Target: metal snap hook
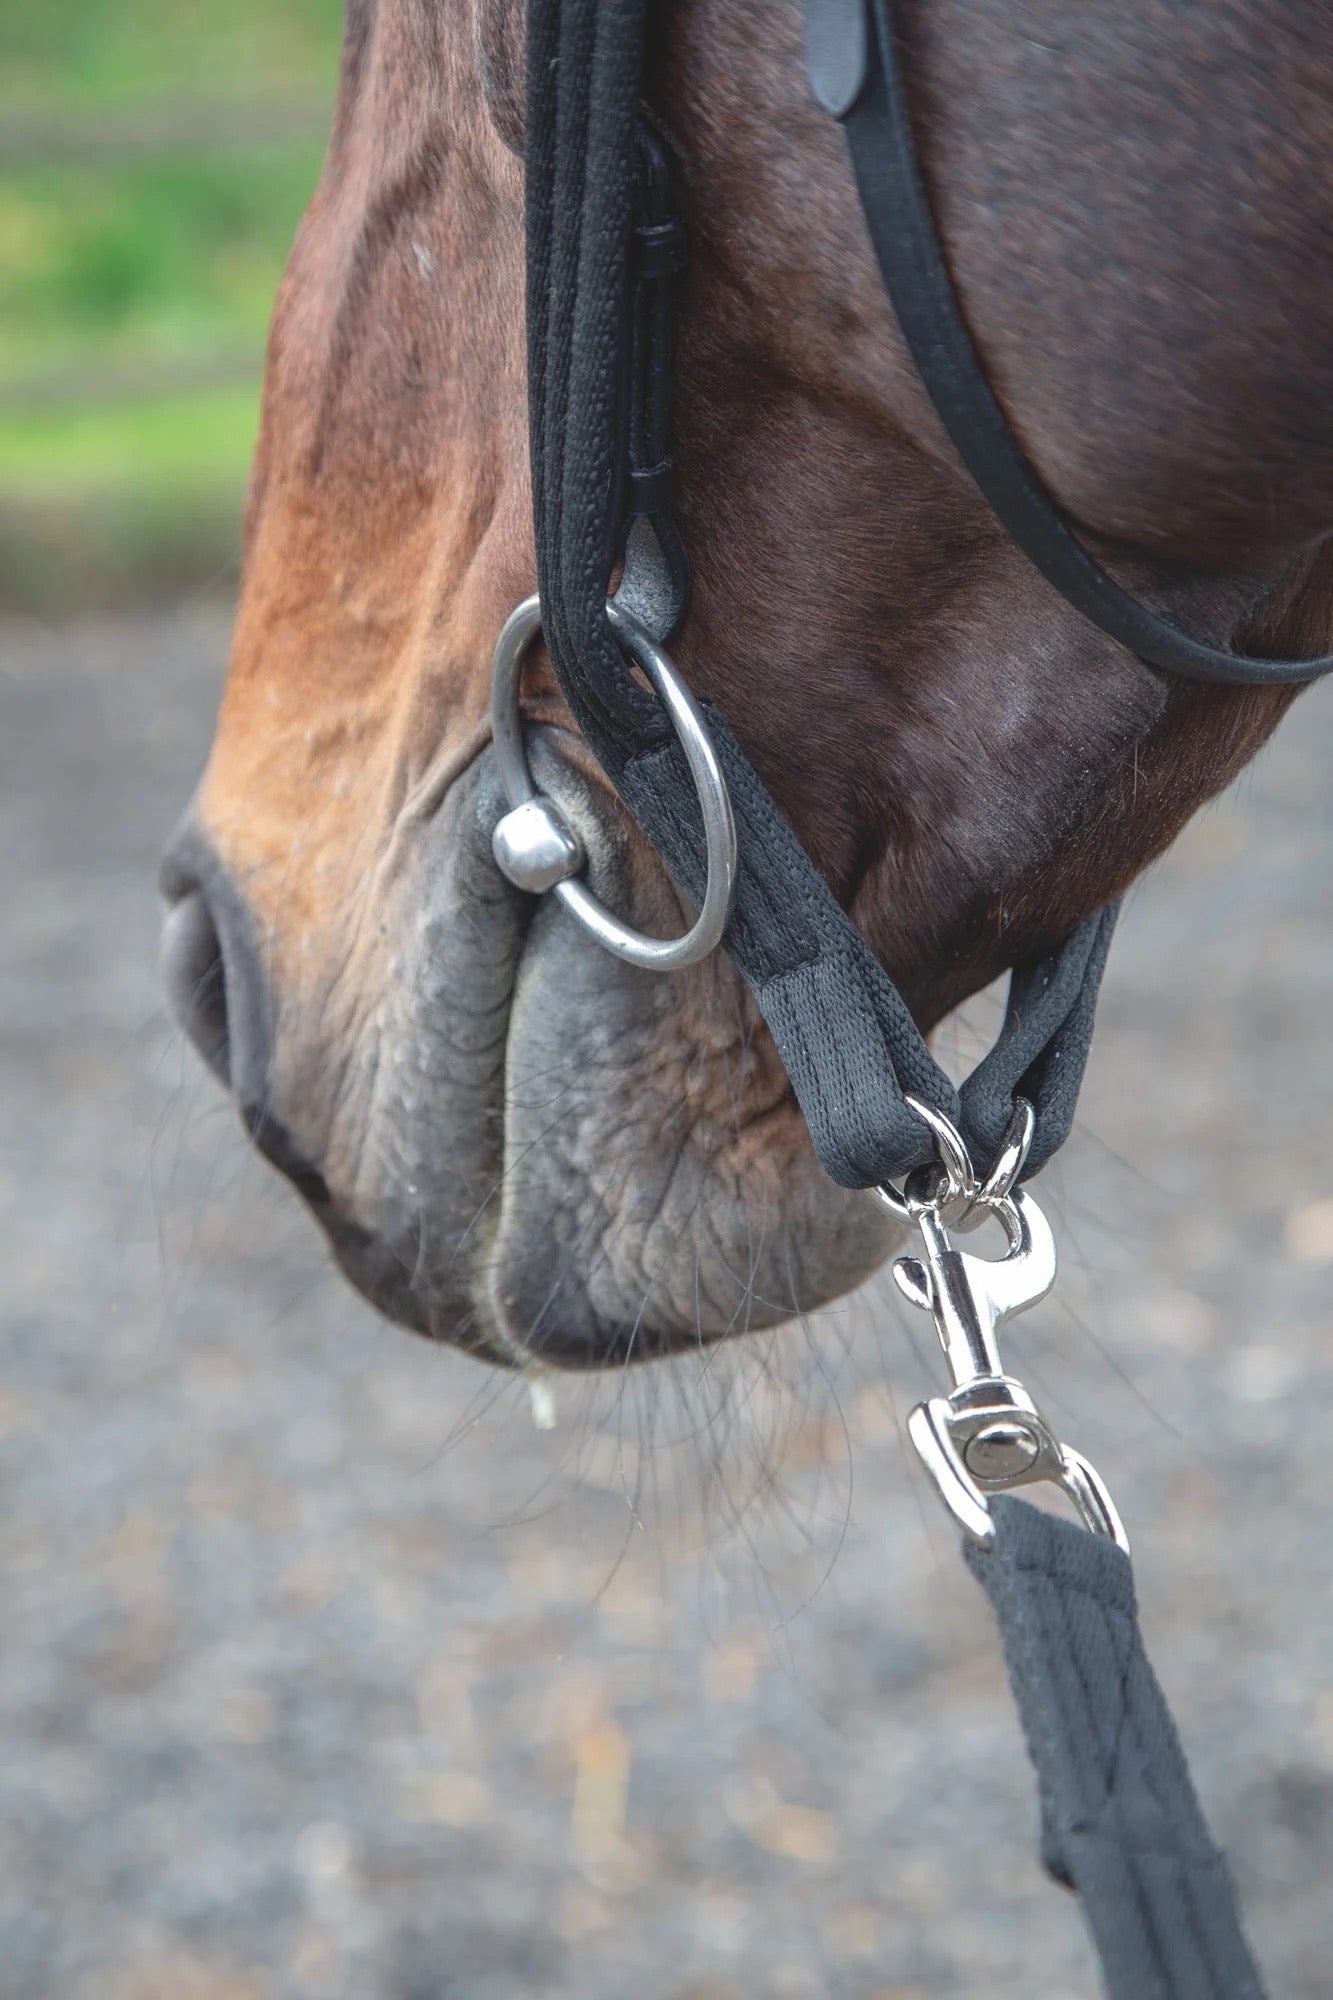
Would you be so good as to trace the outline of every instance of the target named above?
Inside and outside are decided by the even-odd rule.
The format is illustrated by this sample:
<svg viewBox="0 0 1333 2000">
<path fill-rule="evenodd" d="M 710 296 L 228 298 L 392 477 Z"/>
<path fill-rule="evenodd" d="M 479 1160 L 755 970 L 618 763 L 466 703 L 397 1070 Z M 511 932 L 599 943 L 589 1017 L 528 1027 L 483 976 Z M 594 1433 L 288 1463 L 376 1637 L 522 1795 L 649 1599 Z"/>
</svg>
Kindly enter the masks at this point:
<svg viewBox="0 0 1333 2000">
<path fill-rule="evenodd" d="M 1019 1099 L 999 1156 L 980 1185 L 962 1137 L 944 1115 L 910 1096 L 906 1101 L 933 1132 L 939 1160 L 931 1179 L 910 1175 L 900 1190 L 891 1186 L 870 1190 L 881 1205 L 917 1226 L 922 1254 L 897 1257 L 892 1276 L 908 1301 L 931 1315 L 954 1382 L 950 1393 L 920 1402 L 908 1415 L 907 1434 L 948 1507 L 970 1540 L 985 1546 L 995 1533 L 987 1496 L 1032 1483 L 1054 1483 L 1069 1497 L 1085 1527 L 1129 1551 L 1125 1530 L 1105 1484 L 1087 1459 L 1060 1440 L 1021 1382 L 1004 1371 L 996 1341 L 1001 1323 L 1045 1298 L 1056 1278 L 1056 1251 L 1051 1229 L 1037 1203 L 1017 1183 L 1035 1127 L 1031 1106 Z M 990 1214 L 1003 1226 L 1008 1248 L 1000 1259 L 984 1259 L 955 1248 L 949 1231 L 972 1226 Z"/>
<path fill-rule="evenodd" d="M 918 1216 L 923 1256 L 900 1256 L 893 1267 L 895 1281 L 911 1303 L 931 1313 L 954 1382 L 951 1393 L 918 1403 L 906 1421 L 909 1437 L 952 1514 L 972 1540 L 985 1545 L 993 1533 L 987 1495 L 1034 1483 L 1053 1483 L 1066 1493 L 1089 1531 L 1110 1538 L 1128 1553 L 1127 1536 L 1106 1486 L 1088 1460 L 1061 1441 L 1022 1383 L 1003 1369 L 996 1339 L 1000 1324 L 1047 1296 L 1056 1274 L 1055 1244 L 1047 1221 L 1031 1196 L 1017 1187 L 993 1210 L 1005 1229 L 1008 1252 L 996 1261 L 957 1250 L 937 1209 Z"/>
<path fill-rule="evenodd" d="M 674 726 L 699 798 L 707 861 L 706 889 L 696 922 L 677 939 L 656 939 L 621 923 L 577 877 L 586 864 L 585 848 L 552 800 L 535 789 L 525 754 L 519 696 L 522 666 L 528 647 L 541 629 L 541 599 L 534 595 L 519 605 L 506 622 L 496 647 L 492 669 L 492 729 L 498 770 L 511 809 L 495 827 L 491 843 L 498 867 L 516 887 L 538 894 L 552 888 L 582 927 L 613 955 L 647 970 L 672 971 L 704 959 L 720 943 L 734 900 L 738 863 L 737 838 L 728 788 L 702 711 L 668 655 L 641 625 L 611 600 L 606 611 L 618 642 L 653 685 Z"/>
</svg>

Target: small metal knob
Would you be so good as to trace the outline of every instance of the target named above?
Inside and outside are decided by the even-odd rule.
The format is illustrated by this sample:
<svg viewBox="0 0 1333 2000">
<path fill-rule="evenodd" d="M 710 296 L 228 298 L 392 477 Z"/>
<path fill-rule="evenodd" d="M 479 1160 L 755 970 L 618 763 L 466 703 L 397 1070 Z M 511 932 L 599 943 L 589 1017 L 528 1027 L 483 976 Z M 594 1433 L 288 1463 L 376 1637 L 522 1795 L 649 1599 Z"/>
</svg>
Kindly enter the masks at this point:
<svg viewBox="0 0 1333 2000">
<path fill-rule="evenodd" d="M 582 844 L 551 802 L 539 794 L 511 809 L 495 826 L 492 836 L 492 851 L 499 869 L 515 887 L 537 895 L 580 872 L 586 859 Z"/>
<path fill-rule="evenodd" d="M 963 1454 L 968 1470 L 977 1478 L 983 1480 L 1013 1480 L 1034 1465 L 1039 1454 L 1038 1442 L 1024 1426 L 1004 1421 L 998 1421 L 979 1430 L 968 1440 Z"/>
</svg>

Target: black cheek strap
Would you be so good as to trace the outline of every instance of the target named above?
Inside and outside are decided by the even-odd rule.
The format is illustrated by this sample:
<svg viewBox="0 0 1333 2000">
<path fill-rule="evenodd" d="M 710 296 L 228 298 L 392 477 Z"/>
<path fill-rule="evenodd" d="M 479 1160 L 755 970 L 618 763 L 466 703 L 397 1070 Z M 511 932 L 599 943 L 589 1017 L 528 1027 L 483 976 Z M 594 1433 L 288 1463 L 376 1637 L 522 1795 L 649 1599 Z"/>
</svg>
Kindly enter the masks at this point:
<svg viewBox="0 0 1333 2000">
<path fill-rule="evenodd" d="M 613 574 L 624 565 L 618 594 L 663 638 L 681 618 L 689 578 L 670 509 L 669 383 L 680 253 L 662 148 L 638 102 L 649 0 L 530 0 L 526 177 L 529 398 L 536 551 L 545 640 L 562 692 L 608 775 L 679 883 L 698 903 L 706 880 L 704 846 L 692 778 L 659 706 L 635 685 L 603 609 Z M 1090 1043 L 1096 996 L 1115 920 L 1114 908 L 1091 916 L 1050 956 L 1015 969 L 999 1041 L 959 1092 L 935 1061 L 900 994 L 809 859 L 721 716 L 710 707 L 708 719 L 736 813 L 740 862 L 736 902 L 724 944 L 761 1006 L 826 1171 L 843 1186 L 871 1187 L 935 1159 L 931 1133 L 904 1100 L 910 1092 L 958 1125 L 980 1164 L 997 1155 L 1020 1095 L 1034 1103 L 1038 1124 L 1026 1171 L 1034 1174 L 1068 1136 Z"/>
</svg>

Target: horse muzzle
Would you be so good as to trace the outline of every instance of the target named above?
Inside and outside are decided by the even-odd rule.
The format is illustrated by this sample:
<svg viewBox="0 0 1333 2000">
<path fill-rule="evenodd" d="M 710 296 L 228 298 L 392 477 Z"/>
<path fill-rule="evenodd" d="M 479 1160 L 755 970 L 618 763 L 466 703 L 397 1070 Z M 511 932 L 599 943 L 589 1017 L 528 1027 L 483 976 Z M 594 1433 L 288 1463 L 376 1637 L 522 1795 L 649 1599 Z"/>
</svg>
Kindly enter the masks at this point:
<svg viewBox="0 0 1333 2000">
<path fill-rule="evenodd" d="M 181 1026 L 236 1102 L 257 1148 L 302 1192 L 348 1277 L 389 1318 L 497 1363 L 588 1368 L 661 1355 L 778 1322 L 851 1288 L 886 1256 L 894 1231 L 863 1196 L 834 1187 L 817 1164 L 776 1054 L 732 968 L 721 954 L 665 978 L 614 959 L 555 900 L 522 893 L 495 866 L 491 837 L 507 803 L 488 749 L 455 780 L 431 815 L 400 813 L 321 901 L 310 886 L 321 860 L 313 832 L 271 857 L 228 851 L 207 825 L 208 799 L 179 829 L 163 865 L 165 985 Z M 532 732 L 533 772 L 580 835 L 594 892 L 651 933 L 679 932 L 682 903 L 659 864 L 614 802 L 568 760 L 559 731 Z"/>
</svg>

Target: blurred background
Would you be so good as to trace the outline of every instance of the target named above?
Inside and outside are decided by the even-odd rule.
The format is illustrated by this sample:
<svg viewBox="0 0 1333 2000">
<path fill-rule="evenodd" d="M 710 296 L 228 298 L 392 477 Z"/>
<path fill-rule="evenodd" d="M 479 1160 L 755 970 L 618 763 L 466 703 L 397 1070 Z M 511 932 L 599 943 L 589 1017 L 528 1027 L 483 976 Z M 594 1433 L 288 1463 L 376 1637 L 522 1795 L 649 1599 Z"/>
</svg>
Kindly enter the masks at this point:
<svg viewBox="0 0 1333 2000">
<path fill-rule="evenodd" d="M 287 244 L 317 171 L 340 33 L 335 0 L 5 0 L 0 35 L 0 1179 L 0 1997 L 11 2000 L 811 2000 L 1093 2000 L 1097 1982 L 1072 1906 L 1039 1877 L 1034 1796 L 985 1609 L 904 1446 L 902 1414 L 939 1374 L 927 1329 L 881 1284 L 791 1332 L 606 1384 L 561 1384 L 552 1429 L 534 1427 L 525 1388 L 384 1326 L 336 1281 L 296 1200 L 260 1165 L 164 1014 L 155 980 L 155 858 L 203 763 L 222 674 L 266 317 Z M 1315 688 L 1241 790 L 1198 821 L 1131 903 L 1113 959 L 1080 1132 L 1042 1185 L 1063 1249 L 1061 1290 L 1005 1347 L 1058 1423 L 1106 1472 L 1134 1535 L 1146 1626 L 1218 1834 L 1230 1851 L 1275 1996 L 1327 2000 L 1333 1953 L 1333 1462 L 1326 1436 L 1333 1357 L 1333 688 Z M 946 1040 L 959 1063 L 995 1023 L 989 997 Z"/>
<path fill-rule="evenodd" d="M 342 9 L 334 0 L 121 0 L 7 0 L 0 23 L 0 604 L 43 614 L 141 601 L 146 595 L 213 585 L 235 562 L 238 508 L 254 433 L 266 320 L 293 229 L 317 175 L 335 82 Z"/>
</svg>

